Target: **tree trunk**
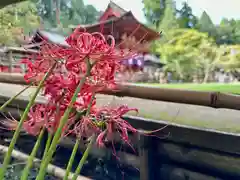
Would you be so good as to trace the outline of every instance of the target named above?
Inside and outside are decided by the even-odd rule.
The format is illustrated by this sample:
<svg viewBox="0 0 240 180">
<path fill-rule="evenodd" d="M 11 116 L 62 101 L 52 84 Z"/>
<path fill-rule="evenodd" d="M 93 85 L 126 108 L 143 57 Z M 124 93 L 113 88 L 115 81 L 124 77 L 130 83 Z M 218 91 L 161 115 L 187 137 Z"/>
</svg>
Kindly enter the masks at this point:
<svg viewBox="0 0 240 180">
<path fill-rule="evenodd" d="M 176 66 L 176 70 L 179 75 L 180 79 L 183 80 L 184 80 L 184 77 L 181 66 L 179 63 L 180 62 L 175 61 Z"/>
<path fill-rule="evenodd" d="M 205 71 L 204 80 L 203 78 L 203 83 L 207 83 L 209 77 L 209 73 L 210 69 L 208 66 Z"/>
<path fill-rule="evenodd" d="M 56 24 L 58 28 L 60 25 L 60 0 L 55 0 L 56 12 Z"/>
</svg>

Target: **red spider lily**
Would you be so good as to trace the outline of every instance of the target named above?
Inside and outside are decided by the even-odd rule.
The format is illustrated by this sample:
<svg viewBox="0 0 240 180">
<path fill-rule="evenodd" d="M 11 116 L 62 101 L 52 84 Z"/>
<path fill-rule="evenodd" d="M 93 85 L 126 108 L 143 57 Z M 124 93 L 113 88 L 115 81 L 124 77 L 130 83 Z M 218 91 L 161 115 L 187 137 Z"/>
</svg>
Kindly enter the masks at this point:
<svg viewBox="0 0 240 180">
<path fill-rule="evenodd" d="M 70 46 L 71 47 L 67 50 L 69 55 L 66 61 L 66 66 L 68 70 L 77 70 L 77 66 L 79 69 L 79 71 L 85 69 L 84 66 L 84 62 L 85 58 L 88 58 L 91 62 L 92 63 L 97 63 L 97 61 L 104 61 L 104 63 L 113 63 L 111 62 L 120 63 L 116 61 L 118 61 L 123 59 L 129 56 L 129 57 L 134 55 L 133 53 L 129 51 L 117 50 L 115 48 L 115 41 L 113 37 L 108 35 L 107 39 L 105 38 L 103 34 L 96 32 L 91 34 L 84 31 L 75 31 L 72 35 L 67 38 L 67 42 Z M 109 45 L 106 41 L 110 39 L 111 43 Z"/>
<path fill-rule="evenodd" d="M 94 87 L 98 90 L 95 91 L 99 91 L 105 88 L 114 87 L 115 85 L 115 76 L 116 72 L 118 72 L 120 68 L 119 68 L 120 63 L 116 62 L 106 62 L 107 60 L 105 61 L 100 61 L 95 64 L 93 68 L 92 67 L 91 75 L 86 83 L 92 86 L 96 86 Z"/>
<path fill-rule="evenodd" d="M 137 113 L 137 109 L 128 108 L 128 107 L 123 105 L 117 108 L 106 107 L 104 108 L 98 109 L 94 112 L 92 113 L 88 116 L 83 118 L 76 124 L 75 128 L 75 132 L 77 136 L 83 137 L 87 137 L 87 138 L 95 134 L 97 135 L 97 145 L 100 147 L 104 146 L 104 142 L 107 141 L 112 141 L 113 139 L 113 135 L 115 132 L 120 134 L 121 139 L 126 143 L 130 145 L 130 143 L 128 137 L 128 132 L 131 132 L 136 133 L 137 131 L 136 129 L 132 127 L 129 123 L 121 118 L 124 115 L 130 111 L 136 111 Z"/>
<path fill-rule="evenodd" d="M 31 60 L 29 59 L 23 59 L 21 62 L 21 63 L 26 65 L 27 67 L 27 72 L 24 76 L 24 78 L 28 84 L 31 81 L 29 80 L 35 79 L 35 81 L 38 81 L 41 77 L 42 79 L 42 75 L 45 75 L 40 71 L 39 71 L 37 67 L 39 66 L 34 64 L 33 64 Z"/>
<path fill-rule="evenodd" d="M 103 34 L 99 33 L 100 32 L 91 33 L 87 33 L 85 29 L 84 31 L 74 31 L 66 40 L 66 41 L 70 46 L 70 47 L 78 52 L 78 54 L 84 55 L 89 57 L 95 59 L 94 57 L 99 57 L 99 55 L 102 55 L 110 53 L 114 50 L 115 46 L 115 41 L 113 37 L 111 36 L 107 37 L 110 39 L 111 39 L 111 44 L 109 45 L 106 40 Z"/>
<path fill-rule="evenodd" d="M 36 105 L 30 109 L 30 111 L 28 115 L 28 119 L 24 121 L 23 126 L 23 130 L 24 130 L 28 133 L 35 136 L 39 134 L 40 132 L 40 131 L 44 125 L 44 119 L 46 114 L 45 111 L 44 105 Z M 14 130 L 16 129 L 18 125 L 18 121 L 14 119 L 7 119 L 1 123 L 6 127 L 6 128 L 10 130 Z"/>
<path fill-rule="evenodd" d="M 37 136 L 40 132 L 42 128 L 46 128 L 50 133 L 54 133 L 57 129 L 60 122 L 61 117 L 64 113 L 64 111 L 58 111 L 54 105 L 54 107 L 49 105 L 38 104 L 38 105 L 33 106 L 30 110 L 28 117 L 24 122 L 23 125 L 23 130 L 29 134 L 35 136 Z M 16 130 L 16 129 L 18 125 L 18 121 L 14 119 L 9 119 L 8 117 L 7 119 L 1 122 L 1 123 L 6 129 L 11 130 Z M 75 113 L 72 113 L 69 118 L 68 122 L 65 125 L 62 132 L 62 136 L 69 134 L 70 128 L 74 123 L 76 119 L 76 117 Z"/>
<path fill-rule="evenodd" d="M 49 77 L 49 78 L 46 82 L 44 90 L 44 95 L 48 96 L 49 103 L 53 104 L 59 104 L 61 110 L 65 110 L 68 106 L 70 102 L 76 88 L 79 83 L 81 78 L 77 75 L 73 73 L 69 73 L 67 77 L 65 77 L 61 74 L 57 74 Z M 77 111 L 81 111 L 85 109 L 87 109 L 89 102 L 90 104 L 91 97 L 94 91 L 95 87 L 85 84 L 84 84 L 81 91 L 78 95 L 77 100 L 74 105 L 74 107 Z M 96 105 L 96 100 L 92 101 L 92 105 L 91 109 L 94 109 L 95 103 Z"/>
<path fill-rule="evenodd" d="M 63 94 L 65 85 L 64 80 L 64 76 L 61 74 L 56 74 L 52 75 L 45 81 L 44 94 L 49 97 L 51 98 L 51 100 L 55 99 L 59 99 Z"/>
<path fill-rule="evenodd" d="M 78 111 L 81 111 L 87 109 L 90 103 L 91 103 L 91 109 L 89 110 L 95 110 L 96 100 L 96 99 L 95 97 L 92 101 L 93 92 L 87 92 L 82 95 L 78 96 L 76 103 L 75 101 L 75 106 Z"/>
<path fill-rule="evenodd" d="M 97 142 L 100 146 L 102 143 L 102 141 L 107 140 L 111 140 L 112 137 L 114 132 L 116 132 L 120 133 L 121 138 L 125 143 L 129 144 L 128 133 L 129 132 L 136 133 L 137 131 L 137 129 L 133 128 L 127 121 L 122 119 L 122 116 L 129 112 L 130 111 L 134 111 L 138 112 L 138 110 L 134 108 L 128 108 L 127 106 L 123 105 L 117 108 L 113 108 L 107 107 L 100 109 L 96 112 L 96 118 L 99 119 L 99 118 L 104 120 L 103 121 L 105 122 L 106 130 L 97 138 Z"/>
<path fill-rule="evenodd" d="M 65 108 L 64 110 L 56 109 L 52 108 L 52 110 L 48 117 L 44 119 L 44 124 L 46 129 L 51 133 L 55 133 L 59 125 L 61 118 L 63 115 L 65 111 Z M 75 123 L 76 118 L 76 114 L 75 113 L 71 113 L 66 124 L 65 124 L 63 129 L 62 132 L 62 136 L 65 136 L 71 133 L 70 127 Z"/>
<path fill-rule="evenodd" d="M 46 119 L 47 115 L 47 113 L 45 111 L 45 106 L 43 105 L 36 105 L 36 106 L 31 108 L 28 114 L 28 119 L 24 121 L 23 126 L 24 130 L 28 133 L 35 136 L 39 134 L 44 125 L 44 119 Z"/>
<path fill-rule="evenodd" d="M 84 137 L 88 137 L 87 138 L 92 136 L 93 134 L 97 134 L 101 132 L 101 129 L 93 122 L 91 117 L 89 116 L 84 116 L 75 124 L 74 131 L 74 132 L 78 138 Z"/>
<path fill-rule="evenodd" d="M 67 108 L 78 85 L 83 75 L 87 70 L 86 58 L 90 61 L 91 67 L 90 75 L 88 76 L 86 81 L 78 94 L 77 99 L 73 106 L 73 112 L 64 128 L 64 132 L 68 133 L 70 126 L 76 121 L 76 112 L 82 112 L 87 109 L 93 94 L 105 88 L 111 88 L 115 87 L 115 73 L 119 71 L 121 62 L 122 59 L 126 59 L 126 57 L 136 55 L 128 50 L 123 50 L 115 49 L 115 41 L 113 37 L 109 35 L 106 39 L 101 33 L 89 33 L 82 31 L 84 32 L 75 32 L 65 40 L 70 45 L 63 48 L 56 45 L 45 43 L 41 47 L 40 52 L 35 60 L 28 59 L 23 61 L 27 66 L 27 72 L 25 76 L 26 80 L 33 78 L 38 81 L 48 70 L 50 66 L 57 62 L 57 67 L 44 83 L 43 91 L 45 96 L 48 97 L 47 105 L 37 106 L 29 112 L 29 119 L 24 124 L 24 129 L 28 132 L 35 135 L 38 134 L 42 127 L 46 127 L 48 131 L 55 132 L 62 116 Z M 75 128 L 76 133 L 82 136 L 86 136 L 95 132 L 99 133 L 98 142 L 99 143 L 103 134 L 109 139 L 114 131 L 119 132 L 123 140 L 126 142 L 128 141 L 127 131 L 135 132 L 136 130 L 125 121 L 121 119 L 121 116 L 131 110 L 137 110 L 135 109 L 130 109 L 125 106 L 122 106 L 116 109 L 112 108 L 104 108 L 99 110 L 95 109 L 96 99 L 94 99 L 90 109 L 90 116 L 85 117 L 80 121 L 77 124 Z M 98 127 L 101 122 L 104 122 L 105 129 L 103 132 L 102 128 Z M 105 120 L 100 119 L 100 115 L 104 115 Z M 110 40 L 110 44 L 108 44 L 108 40 Z"/>
<path fill-rule="evenodd" d="M 49 69 L 51 67 L 57 62 L 59 62 L 56 67 L 54 71 L 59 72 L 61 72 L 62 68 L 63 62 L 61 62 L 61 59 L 64 58 L 64 52 L 63 48 L 60 47 L 52 44 L 45 43 L 41 46 L 40 47 L 40 53 L 32 55 L 27 58 L 22 60 L 21 63 L 25 64 L 27 67 L 27 72 L 24 77 L 26 81 L 26 82 L 30 82 L 30 80 L 36 81 L 37 82 L 41 80 L 44 75 Z"/>
</svg>

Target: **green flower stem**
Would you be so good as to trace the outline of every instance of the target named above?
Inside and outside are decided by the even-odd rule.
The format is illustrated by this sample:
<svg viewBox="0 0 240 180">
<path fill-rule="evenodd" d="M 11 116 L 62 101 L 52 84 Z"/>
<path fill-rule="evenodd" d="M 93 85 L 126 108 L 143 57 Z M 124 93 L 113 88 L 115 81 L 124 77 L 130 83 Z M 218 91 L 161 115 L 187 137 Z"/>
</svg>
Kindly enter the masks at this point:
<svg viewBox="0 0 240 180">
<path fill-rule="evenodd" d="M 68 180 L 68 177 L 71 171 L 72 167 L 77 151 L 77 150 L 79 146 L 81 137 L 78 137 L 76 141 L 72 152 L 71 155 L 70 159 L 69 159 L 66 171 L 66 173 L 63 180 Z M 91 109 L 92 103 L 95 97 L 95 94 L 93 94 L 91 98 L 90 102 L 88 106 L 88 108 L 86 112 L 86 117 L 89 114 Z"/>
<path fill-rule="evenodd" d="M 81 159 L 75 172 L 72 178 L 72 180 L 76 180 L 78 176 L 81 172 L 83 166 L 86 161 L 88 156 L 93 144 L 94 143 L 96 138 L 94 134 L 91 138 L 91 139 L 88 145 L 86 150 L 85 151 Z"/>
<path fill-rule="evenodd" d="M 12 97 L 7 101 L 0 107 L 0 111 L 4 111 L 5 108 L 14 100 L 25 91 L 33 85 L 31 84 L 27 86 L 19 92 L 14 96 Z"/>
<path fill-rule="evenodd" d="M 40 146 L 41 142 L 45 129 L 46 128 L 42 128 L 42 129 L 35 144 L 30 156 L 28 159 L 27 163 L 22 173 L 21 180 L 26 180 L 28 179 L 28 175 L 31 168 L 32 168 L 34 159 L 38 150 Z"/>
<path fill-rule="evenodd" d="M 71 155 L 70 159 L 69 159 L 65 175 L 63 180 L 68 180 L 68 177 L 71 171 L 71 170 L 75 157 L 76 154 L 80 143 L 80 138 L 77 139 L 72 152 Z"/>
<path fill-rule="evenodd" d="M 46 169 L 51 160 L 53 155 L 55 151 L 60 138 L 62 133 L 63 128 L 66 123 L 71 112 L 73 108 L 74 103 L 76 102 L 77 96 L 83 86 L 85 82 L 87 77 L 90 75 L 91 65 L 88 59 L 87 61 L 87 65 L 88 65 L 87 69 L 87 73 L 83 76 L 75 91 L 70 103 L 64 114 L 61 118 L 60 121 L 58 128 L 56 131 L 51 144 L 48 151 L 46 158 L 42 161 L 38 175 L 36 179 L 37 180 L 44 180 L 45 175 L 46 173 Z"/>
<path fill-rule="evenodd" d="M 95 92 L 94 92 L 91 97 L 88 107 L 86 112 L 86 116 L 88 116 L 90 112 L 94 98 L 95 98 Z"/>
<path fill-rule="evenodd" d="M 0 170 L 0 179 L 3 179 L 4 177 L 5 171 L 6 171 L 11 158 L 11 155 L 15 145 L 20 133 L 24 121 L 27 117 L 30 110 L 30 109 L 34 103 L 36 98 L 42 87 L 44 82 L 48 77 L 49 75 L 53 70 L 56 66 L 56 62 L 48 71 L 40 82 L 35 92 L 31 98 L 22 116 L 14 133 L 13 137 L 9 146 L 9 148 L 7 154 L 5 155 L 3 164 L 1 169 Z"/>
<path fill-rule="evenodd" d="M 52 133 L 48 132 L 48 137 L 45 148 L 43 156 L 42 160 L 43 158 L 44 160 L 47 155 L 47 153 L 51 144 L 52 137 L 53 137 Z"/>
</svg>

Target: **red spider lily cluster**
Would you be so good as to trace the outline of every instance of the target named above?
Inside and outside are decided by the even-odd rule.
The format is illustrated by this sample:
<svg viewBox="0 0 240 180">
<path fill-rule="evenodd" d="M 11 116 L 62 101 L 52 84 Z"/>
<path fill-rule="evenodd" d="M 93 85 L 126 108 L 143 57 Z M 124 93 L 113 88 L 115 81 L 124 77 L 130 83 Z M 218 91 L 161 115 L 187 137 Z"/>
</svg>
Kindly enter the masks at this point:
<svg viewBox="0 0 240 180">
<path fill-rule="evenodd" d="M 32 107 L 27 120 L 23 123 L 24 130 L 33 135 L 38 135 L 42 128 L 46 128 L 49 132 L 54 133 L 58 127 L 61 118 L 68 107 L 76 89 L 83 77 L 87 77 L 80 91 L 74 104 L 67 123 L 66 123 L 62 132 L 62 136 L 66 136 L 70 133 L 74 133 L 78 137 L 84 137 L 88 138 L 94 134 L 97 136 L 97 144 L 103 147 L 105 140 L 110 140 L 114 132 L 118 132 L 124 142 L 128 143 L 128 131 L 134 132 L 138 131 L 120 117 L 132 110 L 137 111 L 136 109 L 131 109 L 126 106 L 121 106 L 117 108 L 106 107 L 102 108 L 97 108 L 95 94 L 105 88 L 116 88 L 115 73 L 120 70 L 121 60 L 132 57 L 136 54 L 130 50 L 115 48 L 115 39 L 111 36 L 105 37 L 100 33 L 88 33 L 84 31 L 74 31 L 66 40 L 69 46 L 63 47 L 46 43 L 41 46 L 40 52 L 34 60 L 30 59 L 26 59 L 22 62 L 27 65 L 27 72 L 25 76 L 26 81 L 34 80 L 37 84 L 48 71 L 50 67 L 55 66 L 54 70 L 49 75 L 43 86 L 43 94 L 47 99 L 47 104 L 39 104 Z M 11 122 L 11 127 L 13 127 Z"/>
</svg>

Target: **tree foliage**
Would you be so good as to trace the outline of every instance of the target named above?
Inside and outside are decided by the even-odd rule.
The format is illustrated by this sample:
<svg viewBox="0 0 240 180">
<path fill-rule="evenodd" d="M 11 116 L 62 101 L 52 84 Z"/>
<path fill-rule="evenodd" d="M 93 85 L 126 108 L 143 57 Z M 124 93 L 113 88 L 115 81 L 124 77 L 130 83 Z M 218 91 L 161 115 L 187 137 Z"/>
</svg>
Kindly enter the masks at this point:
<svg viewBox="0 0 240 180">
<path fill-rule="evenodd" d="M 166 5 L 163 18 L 160 24 L 159 29 L 164 32 L 167 32 L 169 30 L 174 29 L 179 27 L 176 17 L 176 13 L 175 6 L 172 0 L 166 0 Z"/>
<path fill-rule="evenodd" d="M 90 24 L 96 22 L 98 17 L 100 14 L 93 5 L 84 5 L 83 1 L 81 0 L 71 0 L 71 8 L 69 9 L 70 11 L 70 16 L 69 18 L 72 24 L 78 25 L 79 24 Z"/>
<path fill-rule="evenodd" d="M 225 45 L 221 46 L 224 50 L 224 54 L 221 58 L 220 61 L 221 67 L 228 71 L 235 70 L 240 70 L 240 45 L 226 45 L 224 46 Z"/>
<path fill-rule="evenodd" d="M 240 42 L 240 22 L 239 20 L 235 20 L 233 19 L 229 20 L 225 18 L 223 18 L 219 26 L 217 26 L 217 38 L 216 40 L 218 44 L 239 44 Z"/>
<path fill-rule="evenodd" d="M 94 6 L 90 5 L 85 5 L 83 1 L 84 0 L 39 0 L 37 3 L 39 15 L 42 19 L 44 23 L 46 28 L 54 28 L 60 26 L 66 28 L 70 25 L 88 24 L 93 23 L 97 20 L 99 13 Z M 59 22 L 62 24 L 57 23 L 59 18 Z"/>
<path fill-rule="evenodd" d="M 179 27 L 182 28 L 193 28 L 195 27 L 197 23 L 197 19 L 195 15 L 193 14 L 192 9 L 187 3 L 188 2 L 183 2 L 182 7 L 179 11 L 178 9 L 178 19 Z"/>
<path fill-rule="evenodd" d="M 5 45 L 16 44 L 21 43 L 20 40 L 24 35 L 25 34 L 39 26 L 39 18 L 37 14 L 37 9 L 34 3 L 27 1 L 7 6 L 4 8 L 0 9 L 0 30 L 1 28 L 0 37 L 0 43 Z"/>
<path fill-rule="evenodd" d="M 197 27 L 199 31 L 208 33 L 211 37 L 216 37 L 216 28 L 211 19 L 207 13 L 208 12 L 204 11 L 203 12 L 198 22 Z"/>
<path fill-rule="evenodd" d="M 143 0 L 144 7 L 144 11 L 146 19 L 147 19 L 148 23 L 155 26 L 155 28 L 159 26 L 163 17 L 165 8 L 166 6 L 166 0 Z"/>
<path fill-rule="evenodd" d="M 210 72 L 214 69 L 219 61 L 220 55 L 223 53 L 218 48 L 212 38 L 209 38 L 208 34 L 199 32 L 193 29 L 176 29 L 178 30 L 173 30 L 168 33 L 173 37 L 164 44 L 158 44 L 155 51 L 161 54 L 161 59 L 166 65 L 163 70 L 173 72 L 175 76 L 182 80 L 188 81 L 192 81 L 194 76 L 198 76 L 202 82 L 208 80 Z"/>
</svg>

